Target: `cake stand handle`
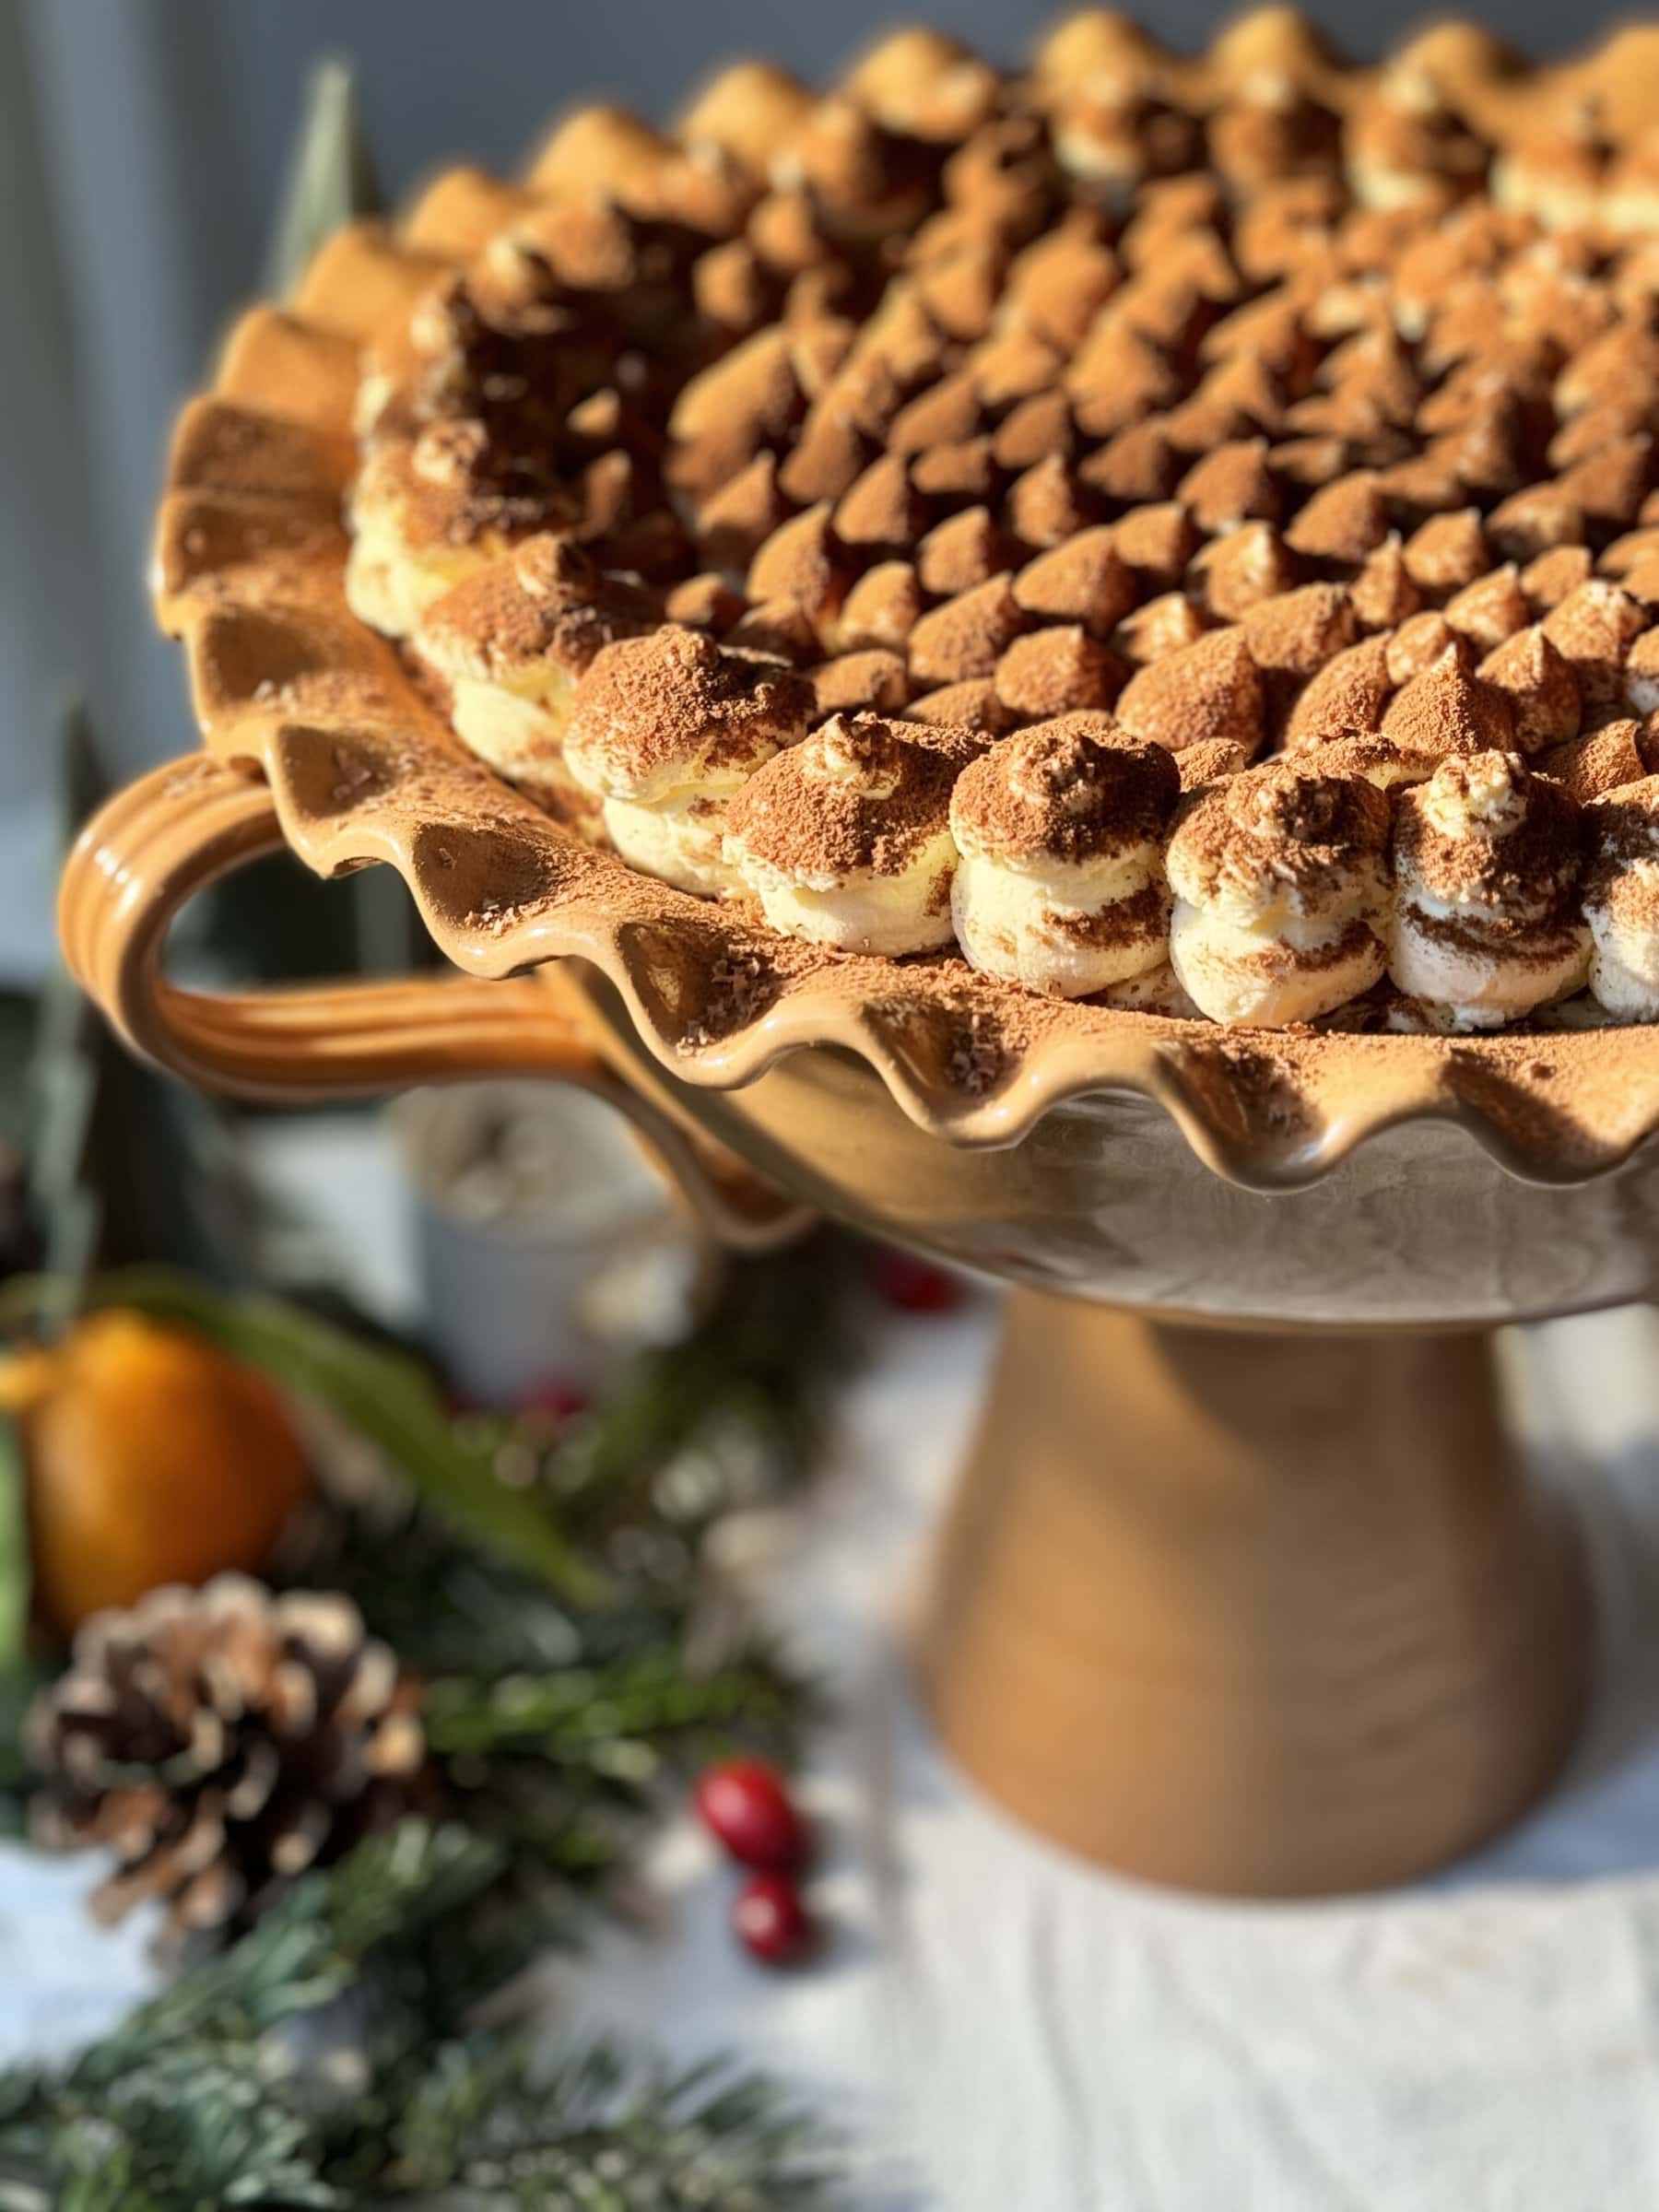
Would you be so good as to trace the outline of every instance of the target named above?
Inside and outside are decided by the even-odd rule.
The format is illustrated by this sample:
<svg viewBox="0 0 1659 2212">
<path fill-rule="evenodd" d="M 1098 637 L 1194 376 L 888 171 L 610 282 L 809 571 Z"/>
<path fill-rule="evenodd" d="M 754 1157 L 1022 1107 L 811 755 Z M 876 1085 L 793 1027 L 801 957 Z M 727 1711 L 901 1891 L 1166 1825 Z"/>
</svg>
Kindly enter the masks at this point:
<svg viewBox="0 0 1659 2212">
<path fill-rule="evenodd" d="M 182 988 L 165 977 L 161 955 L 175 913 L 207 886 L 285 844 L 274 799 L 265 784 L 198 756 L 152 771 L 112 797 L 83 829 L 65 866 L 59 900 L 59 931 L 70 971 L 131 1048 L 201 1089 L 257 1101 L 299 1104 L 494 1075 L 535 1076 L 579 1086 L 605 1098 L 631 1121 L 704 1225 L 729 1248 L 771 1249 L 797 1234 L 814 1218 L 711 1140 L 693 1134 L 621 1079 L 597 1047 L 581 996 L 548 968 L 505 981 L 432 974 L 247 993 L 206 993 Z"/>
</svg>

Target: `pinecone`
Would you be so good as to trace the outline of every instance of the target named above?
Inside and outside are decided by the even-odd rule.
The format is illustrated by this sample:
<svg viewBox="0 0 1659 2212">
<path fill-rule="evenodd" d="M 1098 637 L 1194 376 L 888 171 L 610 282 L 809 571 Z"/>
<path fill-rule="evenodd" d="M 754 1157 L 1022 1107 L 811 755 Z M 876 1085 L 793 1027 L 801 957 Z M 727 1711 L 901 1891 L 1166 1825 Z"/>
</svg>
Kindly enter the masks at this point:
<svg viewBox="0 0 1659 2212">
<path fill-rule="evenodd" d="M 426 1799 L 428 1773 L 418 1683 L 401 1675 L 391 1649 L 367 1635 L 358 1608 L 338 1594 L 274 1594 L 242 1575 L 223 1574 L 201 1588 L 159 1588 L 130 1609 L 96 1614 L 76 1634 L 68 1672 L 38 1698 L 28 1723 L 28 1747 L 46 1783 L 32 1807 L 37 1836 L 51 1848 L 112 1850 L 119 1864 L 91 1899 L 98 1917 L 113 1922 L 144 1899 L 163 1900 L 175 1936 L 239 1930 L 305 1869 L 331 1860 Z"/>
</svg>

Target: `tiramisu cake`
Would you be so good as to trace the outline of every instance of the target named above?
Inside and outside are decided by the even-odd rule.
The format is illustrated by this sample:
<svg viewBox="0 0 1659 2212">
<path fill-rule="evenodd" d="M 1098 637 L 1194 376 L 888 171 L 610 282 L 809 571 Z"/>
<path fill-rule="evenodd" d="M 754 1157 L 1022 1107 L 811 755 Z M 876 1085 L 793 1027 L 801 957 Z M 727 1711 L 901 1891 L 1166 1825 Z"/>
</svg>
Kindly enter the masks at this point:
<svg viewBox="0 0 1659 2212">
<path fill-rule="evenodd" d="M 1011 75 L 929 31 L 895 34 L 824 94 L 758 64 L 717 75 L 665 135 L 615 109 L 584 110 L 554 132 L 524 187 L 492 187 L 493 238 L 368 352 L 347 588 L 353 611 L 400 646 L 466 747 L 572 830 L 663 882 L 835 952 L 968 964 L 1009 989 L 1233 1025 L 1476 1030 L 1659 1018 L 1659 147 L 1616 61 L 1526 73 L 1468 28 L 1431 32 L 1375 70 L 1339 67 L 1297 18 L 1270 10 L 1182 62 L 1103 10 L 1072 18 Z"/>
</svg>

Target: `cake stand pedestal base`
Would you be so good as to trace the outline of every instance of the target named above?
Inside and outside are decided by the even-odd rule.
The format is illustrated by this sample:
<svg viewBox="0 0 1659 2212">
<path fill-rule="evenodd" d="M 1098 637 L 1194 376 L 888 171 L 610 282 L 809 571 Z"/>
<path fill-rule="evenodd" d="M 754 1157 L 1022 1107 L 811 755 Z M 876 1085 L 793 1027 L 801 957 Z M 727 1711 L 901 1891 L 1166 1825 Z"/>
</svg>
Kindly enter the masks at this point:
<svg viewBox="0 0 1659 2212">
<path fill-rule="evenodd" d="M 1590 1638 L 1578 1547 L 1563 1510 L 1524 1482 L 1500 1425 L 1489 1340 L 1477 1335 L 1354 1337 L 1239 1335 L 1151 1324 L 1103 1308 L 1020 1291 L 1013 1296 L 991 1397 L 942 1542 L 920 1653 L 927 1696 L 947 1746 L 964 1770 L 1008 1809 L 1059 1843 L 1129 1875 L 1200 1890 L 1254 1896 L 1329 1895 L 1423 1875 L 1499 1832 L 1539 1793 L 1567 1750 L 1583 1700 Z"/>
</svg>

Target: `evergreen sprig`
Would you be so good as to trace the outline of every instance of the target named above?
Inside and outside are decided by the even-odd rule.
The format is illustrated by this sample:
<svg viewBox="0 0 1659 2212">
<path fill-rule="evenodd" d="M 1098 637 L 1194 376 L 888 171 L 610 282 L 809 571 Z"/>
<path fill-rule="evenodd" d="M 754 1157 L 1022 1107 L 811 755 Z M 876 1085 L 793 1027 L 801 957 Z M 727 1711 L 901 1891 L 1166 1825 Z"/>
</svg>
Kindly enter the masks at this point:
<svg viewBox="0 0 1659 2212">
<path fill-rule="evenodd" d="M 594 1543 L 644 1512 L 688 1535 L 750 1498 L 790 1487 L 811 1464 L 830 1387 L 852 1358 L 850 1248 L 833 1234 L 819 1237 L 735 1270 L 715 1310 L 684 1343 L 641 1357 L 621 1386 L 561 1443 L 547 1472 L 564 1528 Z"/>
<path fill-rule="evenodd" d="M 406 1824 L 303 1882 L 232 1948 L 188 1966 L 163 1993 L 65 2067 L 0 2074 L 0 2212 L 198 2212 L 238 2205 L 264 2212 L 442 2202 L 483 2212 L 564 2206 L 586 2212 L 802 2212 L 830 2202 L 832 2183 L 820 2142 L 771 2085 L 713 2067 L 677 2074 L 599 2042 L 545 2057 L 521 2032 L 477 2030 L 472 2017 L 548 1940 L 569 1935 L 579 1901 L 625 1862 L 672 1777 L 737 1744 L 788 1757 L 808 1702 L 803 1685 L 762 1638 L 709 1635 L 706 1540 L 731 1511 L 782 1493 L 804 1475 L 846 1345 L 841 1254 L 824 1243 L 738 1272 L 718 1310 L 687 1344 L 648 1356 L 597 1410 L 572 1426 L 476 1418 L 450 1447 L 437 1433 L 431 1385 L 389 1353 L 373 1371 L 310 1320 L 265 1302 L 248 1319 L 182 1295 L 177 1278 L 125 1277 L 128 1286 L 272 1364 L 335 1401 L 377 1377 L 417 1405 L 424 1464 L 470 1467 L 474 1485 L 512 1479 L 512 1512 L 429 1480 L 401 1497 L 327 1509 L 292 1579 L 347 1594 L 424 1686 L 423 1712 L 443 1818 Z M 393 1450 L 411 1427 L 370 1401 L 369 1432 Z M 548 1575 L 549 1541 L 517 1547 L 513 1533 L 531 1523 L 555 1535 L 562 1572 Z M 0 1710 L 0 1751 L 16 1743 L 11 1720 Z"/>
<path fill-rule="evenodd" d="M 211 2212 L 233 2205 L 265 2212 L 425 2204 L 452 2192 L 477 2212 L 564 2206 L 624 2212 L 802 2212 L 830 2204 L 833 2181 L 821 2139 L 768 2083 L 712 2067 L 675 2075 L 599 2041 L 543 2056 L 521 2030 L 468 2027 L 481 1988 L 453 1963 L 469 1956 L 470 1920 L 500 1873 L 500 1853 L 465 1828 L 408 1822 L 325 1873 L 308 1877 L 234 1948 L 195 1968 L 64 2069 L 20 2068 L 0 2075 L 0 2207 L 21 2212 Z"/>
<path fill-rule="evenodd" d="M 732 1511 L 780 1496 L 803 1480 L 818 1437 L 830 1385 L 849 1359 L 846 1258 L 836 1241 L 823 1241 L 735 1272 L 721 1303 L 686 1343 L 644 1356 L 590 1415 L 561 1427 L 489 1418 L 468 1420 L 467 1448 L 480 1465 L 495 1461 L 558 1527 L 573 1558 L 604 1581 L 606 1602 L 575 1606 L 531 1563 L 473 1542 L 430 1497 L 332 1512 L 291 1570 L 300 1583 L 344 1592 L 425 1687 L 422 1719 L 451 1810 L 506 1851 L 507 1939 L 532 1924 L 548 1938 L 568 1931 L 574 1903 L 622 1864 L 673 1780 L 738 1747 L 788 1761 L 813 1701 L 808 1687 L 754 1630 L 711 1635 L 706 1540 Z"/>
<path fill-rule="evenodd" d="M 797 2212 L 827 2203 L 829 2173 L 798 2114 L 766 2080 L 708 2065 L 676 2074 L 642 2066 L 608 2044 L 584 2048 L 539 2073 L 524 2048 L 499 2039 L 477 2038 L 447 2047 L 413 2098 L 397 2133 L 398 2171 L 422 2191 L 462 2190 L 469 2205 L 532 2207 L 570 2206 L 660 2207 L 660 2212 Z"/>
</svg>

